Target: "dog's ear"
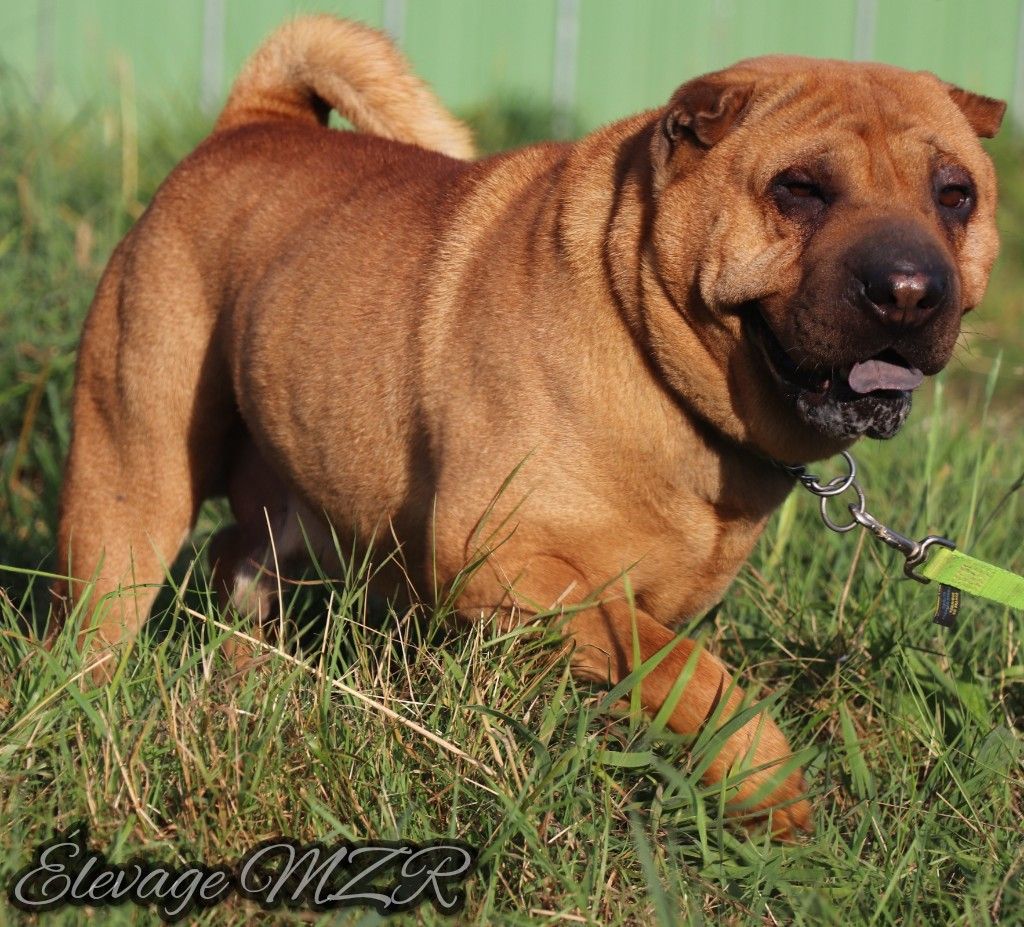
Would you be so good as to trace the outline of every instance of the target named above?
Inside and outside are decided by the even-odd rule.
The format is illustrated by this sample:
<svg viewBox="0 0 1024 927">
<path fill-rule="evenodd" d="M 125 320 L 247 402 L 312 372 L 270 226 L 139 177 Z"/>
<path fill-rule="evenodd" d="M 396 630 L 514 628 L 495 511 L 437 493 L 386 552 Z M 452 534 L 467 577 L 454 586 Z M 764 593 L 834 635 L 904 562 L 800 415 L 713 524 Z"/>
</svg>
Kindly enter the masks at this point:
<svg viewBox="0 0 1024 927">
<path fill-rule="evenodd" d="M 723 138 L 744 110 L 752 94 L 753 86 L 749 80 L 736 81 L 722 72 L 695 79 L 681 86 L 671 98 L 662 121 L 662 131 L 672 145 L 690 141 L 706 148 L 711 147 Z"/>
<path fill-rule="evenodd" d="M 753 93 L 753 83 L 749 78 L 741 79 L 728 72 L 719 72 L 692 80 L 678 88 L 663 111 L 655 128 L 651 149 L 656 188 L 660 189 L 666 183 L 671 172 L 670 163 L 678 149 L 704 150 L 710 148 L 721 141 L 741 116 Z"/>
<path fill-rule="evenodd" d="M 949 95 L 963 113 L 972 128 L 979 137 L 993 138 L 999 130 L 1007 105 L 1004 101 L 971 92 L 951 84 L 947 84 Z"/>
</svg>

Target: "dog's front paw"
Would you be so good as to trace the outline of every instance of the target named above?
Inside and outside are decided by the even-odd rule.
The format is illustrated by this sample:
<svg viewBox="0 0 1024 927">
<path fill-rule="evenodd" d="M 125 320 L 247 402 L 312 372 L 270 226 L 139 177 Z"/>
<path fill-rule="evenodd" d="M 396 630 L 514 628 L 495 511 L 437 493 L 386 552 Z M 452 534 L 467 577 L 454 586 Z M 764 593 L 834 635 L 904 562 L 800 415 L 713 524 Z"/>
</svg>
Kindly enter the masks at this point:
<svg viewBox="0 0 1024 927">
<path fill-rule="evenodd" d="M 783 766 L 792 760 L 792 754 L 784 735 L 772 724 L 771 736 L 754 751 L 739 760 L 734 756 L 733 767 L 728 774 L 728 779 L 736 780 L 735 792 L 730 796 L 727 808 L 730 814 L 740 818 L 743 825 L 750 832 L 761 831 L 766 824 L 774 838 L 783 842 L 793 842 L 802 834 L 810 834 L 814 831 L 812 806 L 806 795 L 805 780 L 801 769 L 792 770 L 782 781 L 775 784 Z M 714 763 L 704 778 L 707 783 L 720 781 L 724 764 Z M 757 771 L 744 772 L 745 768 Z"/>
<path fill-rule="evenodd" d="M 799 798 L 791 805 L 775 808 L 771 814 L 771 833 L 777 839 L 784 842 L 794 842 L 800 834 L 812 834 L 814 829 L 812 818 L 812 806 L 806 798 Z"/>
<path fill-rule="evenodd" d="M 806 789 L 802 772 L 798 770 L 789 776 L 781 786 L 771 796 L 771 804 L 766 808 L 770 831 L 775 839 L 788 843 L 795 842 L 800 835 L 813 833 L 813 810 L 810 801 L 805 797 Z M 753 824 L 759 824 L 756 819 Z"/>
</svg>

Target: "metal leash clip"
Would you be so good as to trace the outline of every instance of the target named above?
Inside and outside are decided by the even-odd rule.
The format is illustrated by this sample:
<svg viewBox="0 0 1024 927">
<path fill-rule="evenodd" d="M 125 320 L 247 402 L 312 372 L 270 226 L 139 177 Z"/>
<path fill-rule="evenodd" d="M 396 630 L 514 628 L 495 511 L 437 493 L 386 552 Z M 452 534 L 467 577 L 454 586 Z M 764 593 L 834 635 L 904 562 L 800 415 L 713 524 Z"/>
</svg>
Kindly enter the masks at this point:
<svg viewBox="0 0 1024 927">
<path fill-rule="evenodd" d="M 841 452 L 849 470 L 846 475 L 837 476 L 823 483 L 803 466 L 782 465 L 782 468 L 798 479 L 805 489 L 820 499 L 820 515 L 825 525 L 834 532 L 845 533 L 859 527 L 865 528 L 879 540 L 904 555 L 904 575 L 926 585 L 932 581 L 916 571 L 927 560 L 929 549 L 935 546 L 956 549 L 955 543 L 943 536 L 929 535 L 918 542 L 885 525 L 867 511 L 865 494 L 856 479 L 856 464 L 849 452 Z M 940 586 L 939 606 L 934 617 L 935 622 L 948 627 L 953 625 L 959 606 L 959 595 L 951 595 L 952 587 Z M 847 504 L 852 520 L 842 525 L 833 520 L 828 511 L 828 502 L 851 489 L 856 493 L 857 501 Z"/>
</svg>

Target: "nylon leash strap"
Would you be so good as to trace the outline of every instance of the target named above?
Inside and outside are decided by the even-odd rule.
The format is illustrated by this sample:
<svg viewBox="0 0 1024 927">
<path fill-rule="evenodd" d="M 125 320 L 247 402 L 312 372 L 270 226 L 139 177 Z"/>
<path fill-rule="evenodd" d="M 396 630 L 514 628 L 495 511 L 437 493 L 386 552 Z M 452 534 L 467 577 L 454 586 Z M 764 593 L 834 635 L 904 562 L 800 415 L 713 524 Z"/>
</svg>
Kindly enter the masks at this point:
<svg viewBox="0 0 1024 927">
<path fill-rule="evenodd" d="M 1020 610 L 1024 610 L 1024 577 L 960 552 L 952 541 L 942 536 L 932 535 L 916 541 L 886 526 L 867 511 L 865 494 L 856 480 L 856 464 L 850 453 L 842 452 L 848 471 L 823 483 L 803 466 L 778 465 L 797 479 L 801 485 L 820 500 L 820 515 L 825 525 L 834 532 L 845 533 L 859 527 L 866 529 L 879 540 L 903 554 L 905 558 L 904 574 L 924 584 L 934 581 L 939 583 L 938 601 L 933 621 L 945 627 L 953 627 L 960 607 L 962 591 Z M 857 501 L 847 504 L 852 520 L 847 523 L 836 523 L 829 514 L 828 505 L 830 500 L 849 491 L 855 492 Z"/>
</svg>

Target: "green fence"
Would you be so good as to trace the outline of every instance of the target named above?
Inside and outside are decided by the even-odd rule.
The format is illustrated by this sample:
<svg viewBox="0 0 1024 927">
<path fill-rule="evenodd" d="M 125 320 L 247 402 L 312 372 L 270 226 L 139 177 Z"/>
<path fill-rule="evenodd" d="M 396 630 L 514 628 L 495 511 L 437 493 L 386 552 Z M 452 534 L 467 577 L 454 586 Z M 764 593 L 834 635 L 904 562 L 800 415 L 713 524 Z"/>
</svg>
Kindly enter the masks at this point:
<svg viewBox="0 0 1024 927">
<path fill-rule="evenodd" d="M 19 0 L 3 0 L 0 9 L 0 58 L 19 75 L 34 98 L 49 100 L 62 109 L 135 97 L 140 105 L 217 107 L 244 58 L 276 24 L 298 12 L 324 9 L 387 28 L 449 105 L 460 111 L 502 97 L 526 98 L 573 114 L 585 129 L 663 101 L 682 80 L 751 55 L 778 52 L 879 60 L 917 69 L 928 69 L 969 88 L 1011 100 L 1017 125 L 1024 123 L 1024 0 L 330 0 Z"/>
</svg>

